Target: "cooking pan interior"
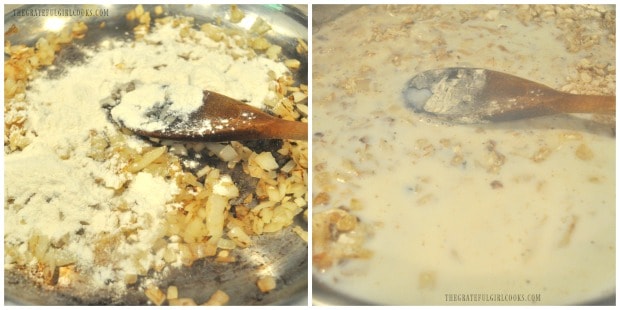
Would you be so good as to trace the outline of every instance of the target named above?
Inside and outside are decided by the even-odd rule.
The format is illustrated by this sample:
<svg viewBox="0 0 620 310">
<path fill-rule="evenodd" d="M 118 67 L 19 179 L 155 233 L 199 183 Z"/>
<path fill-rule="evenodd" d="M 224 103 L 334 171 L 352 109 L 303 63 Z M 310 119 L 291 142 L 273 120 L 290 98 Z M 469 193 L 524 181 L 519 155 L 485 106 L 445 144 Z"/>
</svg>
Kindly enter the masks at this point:
<svg viewBox="0 0 620 310">
<path fill-rule="evenodd" d="M 236 262 L 225 264 L 215 262 L 214 257 L 195 261 L 191 267 L 173 268 L 161 281 L 159 287 L 177 286 L 182 297 L 189 297 L 201 302 L 217 289 L 225 291 L 230 297 L 229 305 L 305 304 L 307 299 L 308 248 L 305 242 L 289 227 L 279 232 L 255 237 L 253 247 L 233 250 Z M 95 305 L 112 304 L 135 305 L 147 304 L 148 300 L 140 286 L 140 282 L 130 287 L 126 296 L 119 300 L 104 292 L 86 293 L 75 290 L 45 290 L 36 286 L 19 272 L 5 269 L 5 304 L 44 305 Z M 294 6 L 282 5 L 238 5 L 250 22 L 259 16 L 271 25 L 273 30 L 267 37 L 271 42 L 282 46 L 284 57 L 299 59 L 302 65 L 294 74 L 299 83 L 307 84 L 307 53 L 297 53 L 298 39 L 308 40 L 307 13 Z M 70 46 L 61 51 L 55 61 L 55 71 L 61 75 L 64 66 L 78 64 L 84 60 L 83 47 L 94 46 L 105 39 L 133 39 L 132 30 L 135 25 L 125 19 L 125 15 L 134 5 L 119 5 L 113 4 L 98 7 L 107 12 L 107 16 L 95 17 L 76 16 L 65 18 L 65 22 L 84 21 L 90 28 L 84 40 L 77 40 Z M 253 23 L 231 24 L 225 16 L 230 13 L 230 5 L 163 5 L 164 11 L 171 16 L 181 15 L 195 18 L 196 25 L 217 20 L 225 27 L 239 27 L 248 29 Z M 45 28 L 46 21 L 52 16 L 24 16 L 17 11 L 7 10 L 5 14 L 5 30 L 15 25 L 19 31 L 6 38 L 13 44 L 23 43 L 32 46 Z M 252 192 L 257 181 L 244 173 L 238 165 L 231 170 L 225 163 L 213 158 L 204 158 L 202 163 L 215 166 L 234 177 L 241 192 Z M 257 270 L 267 268 L 277 279 L 277 289 L 263 294 L 256 288 Z M 245 144 L 257 152 L 262 150 L 275 152 L 282 146 L 282 141 L 257 141 Z M 58 8 L 81 9 L 80 5 L 39 5 L 35 6 L 21 6 L 18 10 Z M 293 223 L 307 229 L 307 222 L 299 214 Z M 155 5 L 144 5 L 145 10 L 152 11 Z M 106 27 L 97 27 L 105 21 Z"/>
</svg>

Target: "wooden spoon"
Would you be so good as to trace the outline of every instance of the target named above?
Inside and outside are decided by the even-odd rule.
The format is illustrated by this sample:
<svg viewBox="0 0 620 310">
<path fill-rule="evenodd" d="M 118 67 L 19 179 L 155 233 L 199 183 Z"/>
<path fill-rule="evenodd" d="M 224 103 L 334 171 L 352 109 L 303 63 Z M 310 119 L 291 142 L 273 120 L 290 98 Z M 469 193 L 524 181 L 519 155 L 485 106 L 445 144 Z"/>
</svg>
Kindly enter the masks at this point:
<svg viewBox="0 0 620 310">
<path fill-rule="evenodd" d="M 167 128 L 160 130 L 148 130 L 144 128 L 128 128 L 136 134 L 154 138 L 176 140 L 213 142 L 274 139 L 308 140 L 308 123 L 286 120 L 268 114 L 259 109 L 218 93 L 210 91 L 204 91 L 202 107 L 191 113 L 186 120 L 171 122 Z"/>
<path fill-rule="evenodd" d="M 490 70 L 475 68 L 447 68 L 427 71 L 412 77 L 403 93 L 407 104 L 416 111 L 429 114 L 451 122 L 464 123 L 477 123 L 515 120 L 559 113 L 582 113 L 615 114 L 615 96 L 578 95 L 561 92 L 541 84 L 508 74 Z"/>
</svg>

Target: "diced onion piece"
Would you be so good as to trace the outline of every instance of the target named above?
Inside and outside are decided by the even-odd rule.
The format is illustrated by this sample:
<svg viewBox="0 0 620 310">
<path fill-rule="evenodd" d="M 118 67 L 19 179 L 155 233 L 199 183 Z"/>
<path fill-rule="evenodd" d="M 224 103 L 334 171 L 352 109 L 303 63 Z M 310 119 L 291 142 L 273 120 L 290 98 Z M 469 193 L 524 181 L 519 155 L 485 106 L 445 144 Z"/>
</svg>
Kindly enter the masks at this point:
<svg viewBox="0 0 620 310">
<path fill-rule="evenodd" d="M 294 70 L 299 69 L 299 68 L 301 64 L 299 60 L 295 59 L 286 59 L 284 62 L 285 66 L 292 70 Z"/>
<path fill-rule="evenodd" d="M 207 220 L 206 224 L 207 234 L 209 236 L 216 242 L 223 234 L 223 230 L 225 217 L 225 211 L 228 204 L 228 200 L 226 197 L 216 194 L 209 196 L 206 205 L 206 215 Z"/>
<path fill-rule="evenodd" d="M 216 183 L 213 187 L 213 193 L 216 194 L 229 198 L 234 198 L 239 196 L 239 191 L 238 189 L 233 182 L 231 177 L 227 175 L 222 175 L 218 183 Z"/>
<path fill-rule="evenodd" d="M 237 5 L 231 5 L 230 20 L 233 23 L 237 23 L 241 21 L 245 16 L 242 10 L 239 9 Z"/>
<path fill-rule="evenodd" d="M 145 294 L 152 303 L 159 306 L 163 304 L 166 298 L 165 294 L 157 287 L 155 286 L 150 286 L 145 290 Z"/>
<path fill-rule="evenodd" d="M 197 305 L 193 299 L 191 298 L 180 298 L 178 299 L 172 299 L 168 301 L 168 304 L 171 306 L 195 306 Z"/>
<path fill-rule="evenodd" d="M 176 261 L 177 259 L 176 251 L 169 247 L 165 249 L 164 253 L 163 258 L 166 263 L 171 263 Z"/>
<path fill-rule="evenodd" d="M 223 250 L 217 253 L 216 262 L 220 262 L 225 263 L 235 262 L 236 260 L 234 256 L 230 255 L 230 252 L 227 250 Z"/>
<path fill-rule="evenodd" d="M 309 113 L 308 106 L 304 104 L 297 104 L 296 107 L 301 113 L 305 115 L 309 115 Z M 307 98 L 307 95 L 306 96 Z"/>
<path fill-rule="evenodd" d="M 56 250 L 56 251 L 52 253 L 48 253 L 48 256 L 54 257 L 50 259 L 50 261 L 55 258 L 54 262 L 56 266 L 65 266 L 69 265 L 74 264 L 78 261 L 74 254 L 68 251 L 66 251 Z M 53 254 L 54 255 L 49 255 L 49 254 Z"/>
<path fill-rule="evenodd" d="M 235 159 L 239 156 L 235 150 L 232 146 L 228 144 L 214 143 L 206 143 L 206 146 L 208 150 L 212 152 L 222 160 L 227 162 Z"/>
<path fill-rule="evenodd" d="M 144 10 L 143 6 L 140 4 L 136 6 L 134 10 L 136 18 L 137 17 L 139 17 L 143 15 L 145 11 Z"/>
<path fill-rule="evenodd" d="M 294 168 L 295 168 L 296 164 L 294 160 L 289 160 L 285 165 L 281 167 L 281 171 L 287 173 L 291 172 Z"/>
<path fill-rule="evenodd" d="M 302 92 L 294 92 L 293 95 L 293 101 L 297 103 L 303 101 L 301 100 L 305 100 L 308 96 L 308 95 Z"/>
<path fill-rule="evenodd" d="M 271 45 L 266 51 L 265 53 L 268 58 L 274 60 L 276 60 L 279 56 L 282 50 L 282 47 L 278 45 Z"/>
<path fill-rule="evenodd" d="M 276 288 L 276 280 L 274 277 L 270 276 L 264 276 L 260 278 L 259 279 L 256 284 L 261 292 L 266 293 Z"/>
<path fill-rule="evenodd" d="M 226 249 L 230 250 L 235 248 L 236 246 L 235 242 L 229 239 L 223 238 L 221 238 L 218 240 L 217 247 L 221 249 Z"/>
<path fill-rule="evenodd" d="M 189 245 L 190 251 L 191 249 L 192 257 L 195 259 L 199 259 L 210 256 L 214 256 L 217 252 L 217 247 L 215 244 L 207 243 L 193 243 Z"/>
<path fill-rule="evenodd" d="M 124 282 L 128 285 L 130 285 L 136 283 L 138 278 L 137 274 L 126 274 L 124 277 Z"/>
<path fill-rule="evenodd" d="M 209 23 L 206 23 L 201 26 L 201 31 L 202 31 L 212 40 L 217 42 L 221 41 L 224 37 L 224 33 L 222 29 L 214 25 Z"/>
<path fill-rule="evenodd" d="M 177 299 L 178 297 L 178 289 L 176 286 L 172 286 L 172 285 L 167 288 L 167 298 L 168 300 Z"/>
<path fill-rule="evenodd" d="M 235 159 L 239 156 L 238 155 L 234 148 L 230 145 L 226 145 L 220 152 L 218 155 L 218 157 L 222 160 L 227 162 Z"/>
<path fill-rule="evenodd" d="M 207 165 L 204 165 L 206 166 L 200 169 L 200 170 L 196 172 L 196 178 L 200 178 L 208 174 L 213 168 Z"/>
<path fill-rule="evenodd" d="M 259 37 L 250 41 L 250 45 L 253 49 L 258 50 L 268 50 L 268 49 L 271 45 L 267 39 L 263 37 Z"/>
<path fill-rule="evenodd" d="M 263 169 L 268 171 L 273 170 L 278 168 L 278 165 L 273 156 L 270 152 L 262 152 L 255 157 L 255 162 Z"/>
<path fill-rule="evenodd" d="M 206 302 L 202 305 L 213 306 L 217 306 L 226 305 L 229 301 L 229 297 L 224 291 L 218 290 L 214 292 L 207 302 Z"/>
<path fill-rule="evenodd" d="M 297 199 L 296 197 L 294 201 L 297 206 L 302 207 L 306 206 L 307 205 L 307 201 L 303 198 L 302 197 L 298 197 Z"/>
<path fill-rule="evenodd" d="M 50 241 L 48 237 L 44 235 L 40 235 L 36 234 L 31 237 L 28 243 L 28 247 L 31 253 L 33 253 L 35 257 L 42 260 L 50 245 Z"/>
<path fill-rule="evenodd" d="M 280 192 L 276 187 L 270 186 L 268 187 L 267 188 L 267 193 L 270 201 L 274 201 L 278 202 L 282 200 L 283 197 L 282 196 Z"/>
<path fill-rule="evenodd" d="M 250 28 L 250 31 L 257 34 L 263 34 L 271 30 L 271 26 L 261 18 L 259 17 L 258 17 Z"/>
<path fill-rule="evenodd" d="M 79 276 L 75 270 L 75 265 L 70 265 L 72 266 L 59 267 L 58 270 L 58 282 L 57 282 L 59 286 L 64 286 L 66 287 L 71 285 L 75 282 L 76 282 Z"/>
<path fill-rule="evenodd" d="M 182 264 L 185 266 L 191 266 L 193 263 L 195 259 L 190 248 L 187 244 L 179 244 L 179 251 L 178 249 L 180 259 Z"/>
<path fill-rule="evenodd" d="M 196 217 L 191 219 L 186 225 L 185 230 L 183 233 L 183 240 L 187 243 L 191 243 L 199 241 L 203 236 L 207 233 L 206 228 L 202 220 L 202 219 Z"/>
<path fill-rule="evenodd" d="M 133 173 L 141 171 L 143 169 L 153 162 L 166 152 L 166 146 L 155 148 L 142 155 L 142 157 L 137 161 L 129 165 L 127 168 L 128 171 Z"/>
<path fill-rule="evenodd" d="M 298 38 L 297 41 L 298 41 L 298 45 L 296 46 L 296 50 L 298 54 L 302 54 L 307 53 L 308 49 L 308 45 L 300 38 Z"/>
<path fill-rule="evenodd" d="M 227 235 L 235 242 L 237 246 L 244 248 L 249 246 L 252 244 L 252 240 L 250 238 L 240 226 L 234 225 L 228 225 L 230 226 Z"/>
</svg>

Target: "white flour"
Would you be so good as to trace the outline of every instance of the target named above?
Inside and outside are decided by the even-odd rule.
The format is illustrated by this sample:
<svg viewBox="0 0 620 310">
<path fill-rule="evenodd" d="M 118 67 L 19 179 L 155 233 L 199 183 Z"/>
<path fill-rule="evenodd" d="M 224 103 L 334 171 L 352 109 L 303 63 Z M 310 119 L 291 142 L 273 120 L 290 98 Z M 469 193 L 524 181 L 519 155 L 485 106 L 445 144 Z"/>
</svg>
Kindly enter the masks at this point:
<svg viewBox="0 0 620 310">
<path fill-rule="evenodd" d="M 145 39 L 149 42 L 158 42 L 156 46 L 139 43 L 135 47 L 124 47 L 105 52 L 97 57 L 107 62 L 111 60 L 116 63 L 121 63 L 124 68 L 131 72 L 113 80 L 117 84 L 135 82 L 138 88 L 123 95 L 118 106 L 111 110 L 113 118 L 120 121 L 129 128 L 151 131 L 162 130 L 175 120 L 186 120 L 188 115 L 202 105 L 202 90 L 210 90 L 244 102 L 255 107 L 262 108 L 264 100 L 274 95 L 268 90 L 277 83 L 269 77 L 270 70 L 279 76 L 288 71 L 285 65 L 262 57 L 236 59 L 223 51 L 230 48 L 214 42 L 205 37 L 200 38 L 200 44 L 179 42 L 176 35 L 179 30 L 165 25 L 155 36 L 151 35 Z M 154 111 L 161 111 L 162 106 L 166 108 L 163 114 L 152 115 Z M 164 89 L 158 86 L 169 86 Z"/>
<path fill-rule="evenodd" d="M 455 69 L 435 70 L 425 72 L 413 78 L 404 92 L 405 98 L 407 102 L 414 110 L 429 113 L 444 118 L 452 118 L 465 123 L 474 123 L 480 121 L 478 113 L 485 112 L 490 108 L 483 106 L 483 101 L 477 100 L 478 92 L 485 88 L 486 82 L 486 71 L 482 69 L 473 70 Z"/>
<path fill-rule="evenodd" d="M 111 114 L 113 118 L 124 126 L 129 128 L 150 131 L 164 130 L 173 123 L 179 121 L 187 121 L 190 114 L 198 109 L 203 103 L 203 89 L 196 86 L 185 84 L 175 84 L 169 85 L 153 84 L 139 85 L 138 84 L 135 89 L 123 95 L 118 105 L 111 109 Z"/>
<path fill-rule="evenodd" d="M 169 107 L 177 112 L 186 112 L 195 109 L 201 101 L 195 101 L 204 88 L 215 91 L 260 107 L 270 95 L 270 70 L 280 77 L 287 70 L 285 66 L 261 57 L 233 59 L 226 51 L 245 52 L 239 48 L 212 41 L 197 31 L 200 43 L 182 41 L 178 35 L 179 29 L 164 26 L 145 37 L 145 42 L 158 43 L 148 45 L 143 42 L 107 42 L 83 65 L 68 68 L 64 75 L 55 80 L 39 79 L 32 81 L 26 99 L 29 103 L 26 126 L 32 133 L 32 143 L 22 151 L 5 155 L 5 244 L 18 249 L 18 253 L 5 255 L 5 269 L 20 258 L 27 257 L 29 264 L 36 264 L 36 260 L 28 255 L 30 242 L 38 235 L 56 245 L 55 252 L 75 263 L 81 273 L 91 276 L 90 287 L 114 287 L 119 291 L 125 288 L 123 276 L 137 273 L 142 268 L 148 269 L 158 254 L 151 251 L 155 242 L 165 235 L 163 213 L 173 207 L 171 201 L 179 190 L 174 182 L 143 172 L 134 175 L 119 171 L 120 163 L 115 160 L 98 161 L 93 159 L 89 137 L 95 132 L 109 137 L 118 134 L 118 128 L 110 122 L 106 110 L 99 106 L 120 85 L 136 81 L 146 86 L 123 98 L 127 108 L 120 108 L 115 113 L 125 116 L 125 121 L 142 121 L 143 107 L 159 102 L 166 97 L 175 104 Z M 124 229 L 135 230 L 135 238 L 122 241 L 109 255 L 114 259 L 100 263 L 95 243 L 108 233 L 116 233 Z M 127 143 L 136 149 L 146 145 L 141 140 L 127 136 Z M 119 195 L 116 191 L 125 184 L 128 188 Z M 152 85 L 170 85 L 167 91 Z M 140 267 L 133 263 L 139 255 Z M 127 208 L 118 208 L 126 202 Z"/>
</svg>

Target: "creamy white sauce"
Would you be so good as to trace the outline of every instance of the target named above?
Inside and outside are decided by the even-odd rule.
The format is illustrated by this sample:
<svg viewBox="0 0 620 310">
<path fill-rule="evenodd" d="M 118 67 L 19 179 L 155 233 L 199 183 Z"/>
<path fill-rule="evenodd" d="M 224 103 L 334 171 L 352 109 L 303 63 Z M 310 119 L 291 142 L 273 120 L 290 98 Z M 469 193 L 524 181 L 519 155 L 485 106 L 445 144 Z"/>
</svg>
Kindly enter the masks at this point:
<svg viewBox="0 0 620 310">
<path fill-rule="evenodd" d="M 524 25 L 503 9 L 489 17 L 461 22 L 458 10 L 471 11 L 471 7 L 444 7 L 435 19 L 418 19 L 416 14 L 363 8 L 322 27 L 313 39 L 313 195 L 327 191 L 331 198 L 327 207 L 314 206 L 315 213 L 330 207 L 348 206 L 352 198 L 360 200 L 363 208 L 352 212 L 374 229 L 365 246 L 374 253 L 370 259 L 348 260 L 326 270 L 314 269 L 314 277 L 334 291 L 365 302 L 388 304 L 576 304 L 607 296 L 615 291 L 615 140 L 608 127 L 593 124 L 586 116 L 562 115 L 509 123 L 453 126 L 426 119 L 405 106 L 402 91 L 411 77 L 423 70 L 459 66 L 481 67 L 516 74 L 556 88 L 561 87 L 580 59 L 591 53 L 614 63 L 615 57 L 609 42 L 575 54 L 568 52 L 558 37 L 562 33 L 552 24 Z M 327 173 L 332 177 L 327 184 L 316 177 Z M 421 99 L 429 94 L 415 93 Z M 442 58 L 442 47 L 449 54 Z"/>
</svg>

